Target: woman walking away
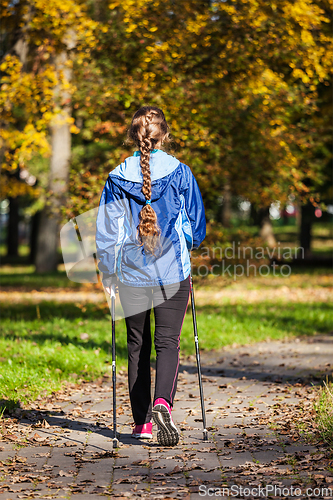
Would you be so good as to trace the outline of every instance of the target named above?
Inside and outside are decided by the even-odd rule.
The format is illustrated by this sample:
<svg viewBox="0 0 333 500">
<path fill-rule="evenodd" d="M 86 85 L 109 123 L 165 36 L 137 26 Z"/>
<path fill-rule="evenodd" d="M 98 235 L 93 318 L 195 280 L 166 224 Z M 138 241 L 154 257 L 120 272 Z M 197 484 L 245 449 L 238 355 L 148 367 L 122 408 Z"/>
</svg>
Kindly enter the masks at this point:
<svg viewBox="0 0 333 500">
<path fill-rule="evenodd" d="M 207 234 L 203 202 L 197 183 L 189 167 L 160 149 L 164 141 L 168 140 L 168 127 L 162 110 L 152 106 L 144 106 L 134 114 L 128 136 L 136 143 L 138 150 L 110 173 L 102 193 L 97 221 L 96 239 L 99 268 L 103 274 L 103 283 L 108 294 L 112 283 L 117 282 L 127 330 L 129 395 L 135 425 L 132 435 L 136 438 L 152 438 L 152 419 L 158 425 L 157 439 L 160 445 L 173 446 L 179 442 L 179 432 L 171 416 L 176 390 L 179 364 L 180 336 L 190 294 L 190 250 L 199 246 Z M 150 359 L 152 343 L 150 325 L 150 315 L 152 307 L 155 319 L 154 341 L 156 353 L 156 375 L 153 405 L 151 399 L 151 384 Z"/>
</svg>

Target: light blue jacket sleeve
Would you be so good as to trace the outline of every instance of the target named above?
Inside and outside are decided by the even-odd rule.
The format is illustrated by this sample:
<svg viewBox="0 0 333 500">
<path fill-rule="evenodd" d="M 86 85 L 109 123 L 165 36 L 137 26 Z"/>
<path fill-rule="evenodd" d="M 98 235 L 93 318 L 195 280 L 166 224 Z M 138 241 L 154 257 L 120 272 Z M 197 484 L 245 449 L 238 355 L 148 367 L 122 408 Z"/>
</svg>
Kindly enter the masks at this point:
<svg viewBox="0 0 333 500">
<path fill-rule="evenodd" d="M 183 189 L 182 193 L 185 200 L 185 208 L 190 225 L 192 234 L 192 249 L 198 248 L 201 243 L 204 239 L 206 235 L 206 222 L 204 205 L 199 187 L 196 180 L 189 167 L 185 165 L 184 180 Z"/>
<path fill-rule="evenodd" d="M 115 274 L 117 269 L 117 260 L 122 241 L 122 222 L 124 218 L 124 200 L 118 198 L 117 193 L 114 193 L 111 179 L 109 177 L 102 192 L 100 201 L 96 224 L 96 242 L 98 266 L 99 270 L 103 273 L 103 282 L 107 281 L 111 275 Z"/>
</svg>

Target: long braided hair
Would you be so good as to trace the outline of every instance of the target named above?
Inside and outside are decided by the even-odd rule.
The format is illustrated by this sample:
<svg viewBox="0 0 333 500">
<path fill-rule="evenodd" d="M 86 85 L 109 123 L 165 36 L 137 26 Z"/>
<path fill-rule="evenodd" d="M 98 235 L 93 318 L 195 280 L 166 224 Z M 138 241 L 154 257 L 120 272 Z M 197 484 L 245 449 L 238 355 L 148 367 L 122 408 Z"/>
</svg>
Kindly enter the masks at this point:
<svg viewBox="0 0 333 500">
<path fill-rule="evenodd" d="M 143 180 L 142 192 L 145 197 L 146 203 L 141 210 L 139 216 L 139 224 L 137 228 L 137 232 L 138 240 L 145 250 L 155 255 L 155 250 L 159 245 L 161 232 L 157 222 L 157 216 L 151 205 L 151 179 L 150 166 L 149 162 L 151 153 L 157 144 L 161 144 L 168 136 L 168 126 L 163 111 L 157 107 L 151 106 L 143 106 L 134 114 L 129 131 L 129 137 L 137 144 L 140 151 L 140 163 Z"/>
</svg>

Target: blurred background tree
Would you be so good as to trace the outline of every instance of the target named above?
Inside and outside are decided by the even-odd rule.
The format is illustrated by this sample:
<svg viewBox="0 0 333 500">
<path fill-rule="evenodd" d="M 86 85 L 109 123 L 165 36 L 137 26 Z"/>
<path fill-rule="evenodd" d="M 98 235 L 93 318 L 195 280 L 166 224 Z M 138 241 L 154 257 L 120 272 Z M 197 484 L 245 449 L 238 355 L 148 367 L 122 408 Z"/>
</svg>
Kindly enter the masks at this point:
<svg viewBox="0 0 333 500">
<path fill-rule="evenodd" d="M 107 174 L 133 151 L 134 146 L 124 143 L 131 115 L 143 104 L 152 104 L 164 108 L 173 138 L 170 151 L 192 168 L 201 188 L 210 225 L 222 224 L 226 228 L 231 226 L 235 203 L 251 209 L 252 221 L 261 228 L 261 235 L 271 247 L 275 242 L 269 211 L 273 205 L 307 207 L 313 221 L 315 208 L 323 210 L 329 199 L 331 156 L 329 145 L 331 135 L 332 35 L 332 1 L 290 0 L 271 2 L 248 0 L 231 0 L 216 2 L 207 0 L 163 1 L 124 0 L 107 3 L 99 1 L 20 1 L 7 5 L 4 39 L 7 50 L 3 55 L 0 105 L 4 110 L 2 154 L 4 189 L 2 199 L 16 199 L 23 194 L 29 196 L 30 204 L 44 209 L 44 221 L 51 220 L 46 211 L 58 214 L 61 205 L 64 220 L 97 206 Z M 41 224 L 39 232 L 44 242 L 51 242 L 47 259 L 38 260 L 38 246 L 35 261 L 39 272 L 56 265 L 56 244 L 47 231 L 57 236 L 58 215 L 51 224 Z M 301 208 L 301 241 L 310 248 L 308 215 Z M 36 184 L 30 187 L 22 179 L 21 170 L 26 170 L 36 178 Z M 56 125 L 59 115 L 63 118 L 62 125 Z M 61 149 L 62 159 L 58 160 L 57 154 Z M 55 140 L 57 133 L 62 147 Z"/>
<path fill-rule="evenodd" d="M 5 2 L 2 13 L 3 39 L 3 49 L 1 66 L 2 80 L 0 103 L 2 110 L 2 138 L 1 151 L 3 198 L 9 198 L 8 255 L 17 256 L 18 228 L 18 209 L 22 195 L 30 196 L 32 206 L 30 213 L 36 215 L 31 233 L 33 240 L 30 244 L 31 259 L 36 265 L 36 272 L 56 270 L 58 262 L 58 253 L 60 210 L 66 200 L 71 150 L 71 134 L 77 131 L 71 113 L 71 96 L 75 88 L 71 79 L 73 59 L 95 43 L 92 30 L 97 26 L 84 12 L 85 6 L 69 0 L 40 0 Z"/>
</svg>

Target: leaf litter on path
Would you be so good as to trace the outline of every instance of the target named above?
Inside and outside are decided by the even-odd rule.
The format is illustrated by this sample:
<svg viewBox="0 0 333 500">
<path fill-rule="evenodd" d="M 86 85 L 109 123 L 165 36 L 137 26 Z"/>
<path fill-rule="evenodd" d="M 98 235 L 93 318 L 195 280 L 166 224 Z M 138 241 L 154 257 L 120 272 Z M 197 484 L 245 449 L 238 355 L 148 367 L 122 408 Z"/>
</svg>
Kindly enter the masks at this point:
<svg viewBox="0 0 333 500">
<path fill-rule="evenodd" d="M 224 474 L 228 484 L 239 484 L 252 478 L 261 484 L 268 481 L 277 482 L 286 479 L 303 484 L 305 480 L 309 486 L 332 485 L 333 453 L 318 440 L 315 430 L 313 407 L 315 391 L 306 381 L 286 383 L 282 376 L 280 382 L 267 381 L 260 385 L 261 391 L 252 407 L 248 405 L 251 400 L 247 395 L 247 388 L 255 387 L 256 381 L 243 385 L 244 375 L 231 380 L 221 374 L 217 379 L 215 371 L 213 376 L 205 375 L 205 389 L 210 388 L 206 400 L 206 407 L 216 411 L 207 413 L 210 442 L 205 449 L 200 439 L 196 440 L 200 427 L 200 403 L 196 394 L 197 380 L 189 374 L 182 375 L 180 382 L 187 387 L 186 393 L 195 397 L 185 397 L 187 407 L 183 406 L 182 439 L 171 455 L 154 443 L 142 444 L 142 456 L 131 454 L 138 447 L 129 442 L 117 450 L 110 449 L 112 438 L 112 410 L 94 412 L 93 405 L 96 400 L 102 401 L 112 395 L 109 380 L 102 380 L 97 383 L 70 384 L 57 393 L 41 398 L 29 407 L 19 409 L 12 418 L 3 417 L 0 423 L 2 433 L 1 439 L 6 447 L 20 445 L 15 456 L 1 462 L 5 478 L 0 484 L 0 489 L 10 491 L 9 477 L 24 487 L 23 496 L 31 493 L 26 484 L 47 484 L 53 489 L 60 485 L 59 481 L 76 476 L 83 467 L 98 466 L 100 460 L 107 460 L 111 469 L 122 471 L 125 475 L 115 479 L 114 485 L 121 484 L 124 490 L 137 486 L 136 495 L 140 497 L 141 485 L 155 485 L 155 480 L 164 485 L 170 495 L 185 494 L 201 484 L 206 484 L 203 475 Z M 126 424 L 124 432 L 129 432 L 131 419 L 127 398 L 125 377 L 120 377 L 119 400 L 120 416 Z M 243 453 L 250 453 L 255 458 L 261 451 L 268 452 L 279 451 L 264 463 L 244 461 L 243 465 L 234 465 L 235 458 Z M 61 486 L 71 493 L 87 492 L 92 483 L 88 481 Z M 51 460 L 53 452 L 63 450 L 63 457 L 73 460 L 67 469 L 60 460 L 58 468 Z M 269 343 L 256 347 L 261 366 L 271 358 L 267 350 Z M 244 348 L 230 350 L 231 359 L 249 361 L 250 353 L 244 353 Z M 221 466 L 206 466 L 205 452 L 209 458 L 215 454 Z M 100 440 L 98 446 L 89 448 L 89 436 L 96 436 Z M 36 449 L 29 459 L 20 455 L 20 451 L 26 449 Z M 295 350 L 286 352 L 284 364 L 298 354 Z M 77 442 L 70 437 L 73 431 L 87 437 Z M 225 367 L 229 357 L 229 351 L 225 351 L 223 359 L 216 354 Z M 107 494 L 105 488 L 96 484 L 95 494 Z M 180 476 L 185 482 L 184 491 L 175 484 Z M 164 458 L 170 462 L 171 467 L 167 467 L 159 460 Z M 229 403 L 219 401 L 224 394 L 230 399 Z M 98 449 L 102 442 L 109 446 L 108 450 Z M 34 461 L 39 460 L 38 470 L 44 468 L 44 473 L 37 471 Z M 83 401 L 89 411 L 81 412 Z M 198 427 L 188 424 L 189 420 L 193 424 L 197 419 Z M 280 370 L 286 369 L 279 360 Z M 281 342 L 283 348 L 288 346 L 287 342 Z M 272 434 L 268 438 L 262 431 Z M 138 474 L 132 473 L 140 467 Z M 311 428 L 313 433 L 304 430 Z M 306 432 L 311 440 L 307 440 Z"/>
</svg>

